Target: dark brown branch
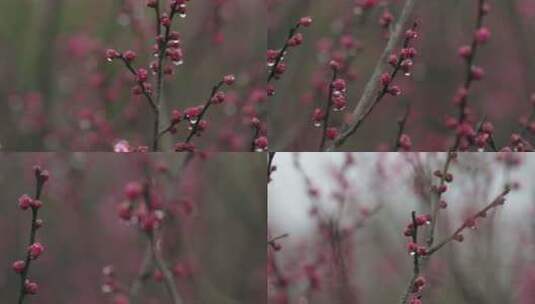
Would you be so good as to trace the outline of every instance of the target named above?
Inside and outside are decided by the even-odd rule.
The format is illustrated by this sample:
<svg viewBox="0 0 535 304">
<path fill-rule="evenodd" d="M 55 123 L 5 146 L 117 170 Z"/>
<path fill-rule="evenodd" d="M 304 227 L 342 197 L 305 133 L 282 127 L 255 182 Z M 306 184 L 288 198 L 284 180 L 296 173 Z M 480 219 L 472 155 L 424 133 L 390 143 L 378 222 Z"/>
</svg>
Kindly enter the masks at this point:
<svg viewBox="0 0 535 304">
<path fill-rule="evenodd" d="M 27 294 L 25 286 L 29 271 L 32 260 L 31 255 L 29 250 L 26 250 L 26 255 L 24 267 L 23 271 L 20 274 L 20 288 L 19 293 L 18 304 L 23 304 L 24 299 Z M 36 222 L 38 218 L 38 208 L 32 206 L 31 209 L 32 213 L 32 217 L 30 233 L 28 247 L 35 243 L 37 228 L 38 230 L 39 226 Z M 35 192 L 34 200 L 40 200 L 41 195 L 44 184 L 46 180 L 43 174 L 42 176 L 43 171 L 39 168 L 35 168 L 36 189 Z"/>
<path fill-rule="evenodd" d="M 398 130 L 396 139 L 394 143 L 393 150 L 396 152 L 398 152 L 401 146 L 401 138 L 404 133 L 411 109 L 411 105 L 408 101 L 405 106 L 405 110 L 403 115 L 398 121 Z"/>
<path fill-rule="evenodd" d="M 274 79 L 276 78 L 276 69 L 279 63 L 281 63 L 285 55 L 285 54 L 289 47 L 289 41 L 295 34 L 301 26 L 300 22 L 298 22 L 295 26 L 290 29 L 285 43 L 279 53 L 274 63 L 269 72 L 267 83 L 269 83 Z"/>
<path fill-rule="evenodd" d="M 470 53 L 466 60 L 465 73 L 465 80 L 463 86 L 467 93 L 468 92 L 474 80 L 472 69 L 473 65 L 478 49 L 479 43 L 478 45 L 475 35 L 473 39 L 472 38 Z M 460 101 L 459 112 L 457 121 L 458 125 L 462 125 L 467 119 L 466 114 L 467 102 L 468 104 L 467 94 L 462 97 Z M 475 29 L 480 29 L 483 23 L 483 18 L 485 14 L 484 8 L 485 0 L 478 0 L 478 10 L 476 24 Z M 457 132 L 453 146 L 449 149 L 452 151 L 458 150 L 462 136 L 459 132 Z"/>
<path fill-rule="evenodd" d="M 200 114 L 197 118 L 197 120 L 193 125 L 189 135 L 187 137 L 185 142 L 188 143 L 192 140 L 193 136 L 197 134 L 198 132 L 198 126 L 201 121 L 205 115 L 209 108 L 212 103 L 213 98 L 221 87 L 223 86 L 224 82 L 225 81 L 220 81 L 213 87 L 211 93 L 204 106 Z"/>
<path fill-rule="evenodd" d="M 333 143 L 329 150 L 334 150 L 334 148 L 341 146 L 351 135 L 355 133 L 363 121 L 371 112 L 381 98 L 374 97 L 374 94 L 377 90 L 379 83 L 380 76 L 385 67 L 388 56 L 390 55 L 398 42 L 402 37 L 404 32 L 403 29 L 409 18 L 413 10 L 417 0 L 407 0 L 404 6 L 397 23 L 396 23 L 385 48 L 377 63 L 377 64 L 373 72 L 355 109 L 352 114 L 353 118 L 353 122 L 346 126 L 345 129 L 339 137 Z"/>
<path fill-rule="evenodd" d="M 488 211 L 504 203 L 505 197 L 510 191 L 512 189 L 507 185 L 504 190 L 490 203 L 485 207 L 469 218 L 473 220 L 477 218 L 481 218 L 486 216 Z M 434 253 L 450 242 L 458 237 L 462 231 L 471 226 L 465 221 L 454 233 L 434 246 L 428 249 L 428 257 Z"/>
<path fill-rule="evenodd" d="M 324 150 L 327 137 L 327 131 L 329 122 L 332 103 L 333 93 L 334 90 L 333 83 L 336 79 L 337 75 L 337 69 L 332 69 L 332 76 L 331 80 L 329 84 L 329 88 L 327 100 L 324 109 L 325 117 L 323 123 L 322 135 L 319 148 L 319 152 Z"/>
</svg>

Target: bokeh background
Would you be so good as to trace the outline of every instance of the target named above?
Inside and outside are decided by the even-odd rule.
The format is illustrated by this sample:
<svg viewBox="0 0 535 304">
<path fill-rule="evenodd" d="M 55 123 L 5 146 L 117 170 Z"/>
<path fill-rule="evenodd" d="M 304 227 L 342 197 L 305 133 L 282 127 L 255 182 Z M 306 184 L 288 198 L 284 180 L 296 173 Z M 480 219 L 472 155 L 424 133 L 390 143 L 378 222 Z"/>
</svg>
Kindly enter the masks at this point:
<svg viewBox="0 0 535 304">
<path fill-rule="evenodd" d="M 268 187 L 268 227 L 270 239 L 289 234 L 276 241 L 281 250 L 271 250 L 269 263 L 275 263 L 287 283 L 287 289 L 281 288 L 273 271 L 269 272 L 269 303 L 282 304 L 283 293 L 289 296 L 289 303 L 398 303 L 412 273 L 412 260 L 407 251 L 403 230 L 410 221 L 411 210 L 419 214 L 430 213 L 429 196 L 431 183 L 437 183 L 432 171 L 443 168 L 446 153 L 277 153 L 273 162 L 277 168 Z M 449 206 L 442 210 L 438 222 L 437 241 L 447 237 L 469 216 L 487 205 L 503 190 L 504 184 L 509 183 L 516 189 L 508 195 L 505 205 L 489 213 L 486 219 L 478 220 L 477 229 L 463 232 L 464 243 L 452 242 L 432 256 L 424 274 L 427 280 L 423 303 L 446 303 L 508 303 L 527 304 L 533 301 L 533 285 L 535 281 L 535 215 L 533 172 L 535 157 L 529 154 L 461 153 L 450 169 L 454 179 L 443 197 Z M 345 262 L 345 272 L 336 267 L 338 259 Z M 317 199 L 312 199 L 310 189 L 317 194 Z"/>
<path fill-rule="evenodd" d="M 45 224 L 38 232 L 37 239 L 45 245 L 46 251 L 30 268 L 30 278 L 40 285 L 39 293 L 26 301 L 38 303 L 112 303 L 112 297 L 101 292 L 103 281 L 102 268 L 112 264 L 120 284 L 129 285 L 140 269 L 148 239 L 138 228 L 121 221 L 117 214 L 117 207 L 125 198 L 123 193 L 126 183 L 134 181 L 144 182 L 146 167 L 155 181 L 154 192 L 166 210 L 166 219 L 162 227 L 162 254 L 173 269 L 178 265 L 183 273 L 176 277 L 177 287 L 187 304 L 202 303 L 264 303 L 266 298 L 265 279 L 266 191 L 265 156 L 252 153 L 233 153 L 209 155 L 207 159 L 194 158 L 182 173 L 180 168 L 185 156 L 180 154 L 122 155 L 99 153 L 40 154 L 34 153 L 4 154 L 0 155 L 0 190 L 2 197 L 0 207 L 0 230 L 4 232 L 0 242 L 0 297 L 3 303 L 13 303 L 18 295 L 19 277 L 11 269 L 11 263 L 23 255 L 28 242 L 31 213 L 19 210 L 17 198 L 25 192 L 33 196 L 34 186 L 32 165 L 39 164 L 50 171 L 51 177 L 45 188 L 42 199 L 43 206 L 39 213 Z M 165 287 L 151 276 L 141 290 L 139 303 L 167 303 L 168 297 Z"/>
<path fill-rule="evenodd" d="M 290 28 L 303 16 L 312 16 L 314 21 L 311 27 L 301 30 L 304 36 L 304 44 L 290 50 L 287 56 L 288 70 L 276 84 L 277 92 L 272 98 L 270 113 L 270 132 L 273 149 L 277 151 L 317 151 L 320 139 L 320 129 L 313 127 L 312 112 L 315 107 L 325 103 L 327 83 L 331 76 L 325 65 L 332 56 L 319 50 L 331 50 L 342 57 L 353 56 L 350 73 L 345 78 L 348 82 L 348 108 L 343 112 L 332 115 L 332 126 L 339 126 L 354 108 L 369 77 L 385 45 L 385 33 L 379 24 L 379 19 L 386 7 L 396 17 L 405 1 L 397 0 L 374 1 L 379 5 L 363 14 L 354 5 L 365 1 L 292 1 L 270 0 L 268 47 L 275 49 L 282 47 Z M 402 76 L 394 82 L 401 86 L 402 94 L 398 97 L 387 96 L 377 107 L 353 137 L 340 149 L 344 151 L 365 151 L 390 150 L 396 137 L 398 118 L 403 114 L 406 103 L 410 103 L 412 108 L 405 132 L 412 137 L 414 151 L 443 151 L 452 143 L 452 132 L 445 127 L 444 120 L 447 115 L 457 115 L 457 108 L 452 105 L 451 100 L 464 78 L 465 64 L 457 55 L 458 46 L 470 43 L 475 25 L 477 1 L 452 0 L 448 1 L 418 1 L 412 16 L 420 22 L 420 36 L 415 45 L 418 52 L 411 78 Z M 527 118 L 532 109 L 529 101 L 531 92 L 535 92 L 535 63 L 532 55 L 535 45 L 529 34 L 535 30 L 535 3 L 530 0 L 504 1 L 489 0 L 492 10 L 483 23 L 491 29 L 492 36 L 489 42 L 483 46 L 477 56 L 476 64 L 483 67 L 486 73 L 485 78 L 474 85 L 470 93 L 469 102 L 473 107 L 476 122 L 485 117 L 496 126 L 496 141 L 500 147 L 506 145 L 512 132 L 518 129 L 518 119 Z M 361 49 L 352 55 L 339 47 L 333 47 L 344 33 L 342 29 L 347 22 L 352 22 L 345 33 L 357 40 Z"/>
<path fill-rule="evenodd" d="M 123 0 L 70 1 L 58 0 L 43 1 L 21 0 L 5 0 L 0 5 L 0 136 L 0 143 L 4 151 L 111 151 L 115 142 L 120 139 L 128 140 L 132 145 L 147 145 L 150 141 L 152 114 L 146 100 L 131 95 L 132 78 L 120 62 L 109 64 L 103 54 L 108 47 L 123 51 L 131 48 L 138 54 L 135 67 L 147 67 L 152 59 L 151 49 L 154 39 L 154 11 L 145 7 L 145 1 Z M 212 0 L 208 1 L 189 1 L 187 18 L 177 18 L 172 27 L 181 33 L 184 53 L 184 64 L 178 67 L 174 76 L 168 79 L 164 89 L 162 119 L 166 121 L 171 110 L 204 104 L 213 86 L 227 74 L 236 74 L 237 82 L 227 94 L 227 102 L 210 110 L 208 114 L 209 129 L 197 143 L 201 148 L 222 151 L 248 150 L 254 133 L 250 126 L 244 124 L 243 117 L 255 109 L 264 79 L 264 55 L 266 47 L 266 9 L 261 0 Z M 164 139 L 163 150 L 169 150 L 172 144 L 184 138 L 187 131 L 184 126 L 177 135 Z M 164 6 L 168 0 L 159 2 Z"/>
</svg>

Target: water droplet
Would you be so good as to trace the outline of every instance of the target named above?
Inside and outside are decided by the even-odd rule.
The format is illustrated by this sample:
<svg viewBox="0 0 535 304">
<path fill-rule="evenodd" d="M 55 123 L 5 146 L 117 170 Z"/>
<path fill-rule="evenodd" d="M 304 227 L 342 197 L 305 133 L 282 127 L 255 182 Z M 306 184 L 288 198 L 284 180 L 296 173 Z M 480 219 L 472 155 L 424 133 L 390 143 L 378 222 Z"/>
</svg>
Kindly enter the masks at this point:
<svg viewBox="0 0 535 304">
<path fill-rule="evenodd" d="M 183 64 L 185 62 L 182 60 L 178 60 L 180 61 L 173 61 L 173 63 L 175 66 L 179 66 Z"/>
<path fill-rule="evenodd" d="M 409 72 L 405 72 L 404 75 L 405 76 L 409 77 L 410 75 L 411 77 L 411 73 Z"/>
<path fill-rule="evenodd" d="M 86 119 L 83 119 L 79 121 L 79 126 L 81 130 L 88 130 L 90 129 L 92 125 L 90 121 Z"/>
<path fill-rule="evenodd" d="M 180 12 L 179 17 L 184 18 L 188 17 L 187 16 L 186 13 L 181 13 Z"/>
<path fill-rule="evenodd" d="M 267 66 L 269 67 L 273 67 L 275 64 L 276 63 L 272 61 L 268 61 Z"/>
<path fill-rule="evenodd" d="M 165 217 L 165 213 L 161 210 L 156 210 L 154 213 L 156 217 L 157 218 L 161 220 Z"/>
<path fill-rule="evenodd" d="M 131 152 L 131 148 L 127 140 L 119 140 L 114 146 L 114 152 L 119 153 Z"/>
<path fill-rule="evenodd" d="M 361 7 L 357 6 L 358 7 L 355 7 L 353 11 L 354 15 L 355 15 L 359 16 L 363 14 L 363 9 Z"/>
<path fill-rule="evenodd" d="M 409 254 L 412 256 L 416 255 L 415 254 L 415 252 L 410 252 Z"/>
<path fill-rule="evenodd" d="M 322 123 L 318 121 L 316 122 L 314 122 L 314 127 L 321 127 Z"/>
<path fill-rule="evenodd" d="M 196 124 L 198 120 L 196 117 L 194 118 L 190 118 L 189 120 L 191 125 L 192 124 Z"/>
<path fill-rule="evenodd" d="M 110 285 L 108 284 L 103 284 L 101 287 L 101 291 L 104 293 L 111 293 L 112 291 L 112 289 Z"/>
<path fill-rule="evenodd" d="M 107 60 L 110 64 L 113 60 L 113 59 L 108 57 Z"/>
<path fill-rule="evenodd" d="M 258 148 L 259 147 L 255 148 L 255 151 L 258 152 L 262 152 L 266 150 L 267 148 L 266 149 Z"/>
</svg>

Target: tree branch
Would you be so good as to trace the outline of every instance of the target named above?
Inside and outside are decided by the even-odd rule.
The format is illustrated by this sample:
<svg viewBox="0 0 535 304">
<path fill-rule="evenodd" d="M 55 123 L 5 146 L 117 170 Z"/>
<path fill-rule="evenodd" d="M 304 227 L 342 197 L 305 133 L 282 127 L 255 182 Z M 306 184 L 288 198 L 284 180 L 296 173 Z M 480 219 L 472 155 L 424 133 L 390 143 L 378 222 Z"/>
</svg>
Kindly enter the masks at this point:
<svg viewBox="0 0 535 304">
<path fill-rule="evenodd" d="M 392 32 L 385 48 L 377 63 L 372 75 L 365 86 L 364 91 L 357 105 L 352 114 L 352 122 L 345 126 L 344 130 L 340 136 L 335 140 L 333 145 L 328 150 L 333 150 L 337 147 L 341 146 L 357 129 L 366 117 L 375 106 L 377 102 L 374 96 L 378 89 L 380 76 L 386 65 L 388 57 L 401 39 L 404 27 L 416 3 L 416 0 L 407 0 L 400 15 L 399 19 Z"/>
</svg>

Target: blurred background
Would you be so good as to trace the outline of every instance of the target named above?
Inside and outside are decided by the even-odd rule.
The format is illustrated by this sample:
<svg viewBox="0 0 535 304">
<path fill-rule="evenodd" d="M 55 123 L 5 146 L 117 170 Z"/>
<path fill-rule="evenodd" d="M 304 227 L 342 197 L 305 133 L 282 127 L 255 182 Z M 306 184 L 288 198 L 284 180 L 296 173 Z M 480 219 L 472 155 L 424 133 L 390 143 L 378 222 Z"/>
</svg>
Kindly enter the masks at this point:
<svg viewBox="0 0 535 304">
<path fill-rule="evenodd" d="M 144 182 L 146 169 L 154 180 L 153 198 L 162 205 L 165 215 L 161 230 L 164 239 L 161 244 L 162 254 L 176 275 L 177 288 L 187 304 L 206 303 L 264 303 L 266 298 L 265 279 L 266 192 L 265 157 L 259 154 L 230 153 L 209 155 L 206 159 L 194 158 L 184 170 L 180 169 L 185 155 L 178 154 L 122 155 L 99 153 L 40 154 L 34 153 L 2 153 L 0 157 L 0 190 L 2 197 L 0 208 L 0 230 L 4 232 L 0 242 L 0 295 L 3 303 L 13 303 L 18 295 L 19 277 L 11 269 L 12 262 L 23 257 L 28 242 L 31 213 L 20 210 L 17 204 L 18 197 L 25 193 L 33 196 L 35 185 L 32 168 L 33 164 L 40 164 L 50 171 L 51 177 L 42 195 L 43 206 L 39 213 L 45 224 L 37 233 L 37 238 L 46 248 L 43 256 L 32 264 L 29 277 L 40 285 L 39 293 L 27 300 L 38 303 L 112 303 L 113 296 L 102 292 L 101 287 L 104 283 L 103 267 L 113 265 L 118 286 L 129 286 L 140 269 L 148 239 L 137 227 L 120 220 L 117 209 L 125 200 L 125 185 L 130 182 Z M 168 303 L 168 296 L 163 282 L 157 282 L 151 274 L 140 292 L 138 303 Z"/>
<path fill-rule="evenodd" d="M 269 303 L 398 303 L 408 284 L 412 271 L 412 258 L 407 252 L 407 239 L 403 234 L 413 210 L 418 214 L 430 214 L 430 187 L 438 182 L 433 172 L 444 167 L 446 153 L 277 153 L 273 162 L 276 167 L 268 191 L 268 231 L 270 240 L 277 239 L 268 256 Z M 447 303 L 508 303 L 527 304 L 533 302 L 535 278 L 535 196 L 533 180 L 535 157 L 529 154 L 461 153 L 451 167 L 453 180 L 443 198 L 449 206 L 440 211 L 436 235 L 437 242 L 451 235 L 468 217 L 489 204 L 503 189 L 505 184 L 512 184 L 514 190 L 508 195 L 505 205 L 488 213 L 487 218 L 478 220 L 476 229 L 463 232 L 464 242 L 452 242 L 433 255 L 423 274 L 427 280 L 423 303 Z"/>
<path fill-rule="evenodd" d="M 303 45 L 290 49 L 286 57 L 288 66 L 286 73 L 275 84 L 277 92 L 272 99 L 270 114 L 270 129 L 272 148 L 278 151 L 316 151 L 320 141 L 320 129 L 313 126 L 312 115 L 314 108 L 326 103 L 328 82 L 331 76 L 327 63 L 333 56 L 349 63 L 350 69 L 342 75 L 348 84 L 348 108 L 332 115 L 332 126 L 340 126 L 355 107 L 386 43 L 385 32 L 378 22 L 386 9 L 397 17 L 405 1 L 397 0 L 361 1 L 294 1 L 270 0 L 268 47 L 274 49 L 281 48 L 291 27 L 303 16 L 313 16 L 312 27 L 299 30 L 305 36 Z M 450 0 L 446 1 L 418 1 L 412 17 L 420 23 L 420 34 L 414 45 L 418 51 L 411 77 L 400 76 L 394 83 L 401 87 L 402 94 L 398 97 L 386 96 L 357 132 L 341 149 L 347 151 L 364 151 L 391 150 L 398 129 L 397 121 L 404 112 L 407 102 L 412 105 L 405 132 L 412 138 L 413 151 L 443 151 L 452 143 L 452 132 L 445 127 L 444 120 L 449 115 L 457 115 L 458 110 L 451 101 L 465 76 L 465 64 L 457 54 L 459 46 L 471 43 L 477 10 L 477 1 Z M 534 40 L 529 38 L 535 27 L 535 3 L 530 0 L 504 1 L 488 0 L 492 8 L 484 23 L 492 33 L 491 39 L 479 50 L 475 63 L 485 69 L 485 79 L 475 83 L 470 91 L 469 104 L 473 106 L 474 122 L 480 121 L 484 116 L 495 125 L 497 145 L 507 145 L 512 131 L 518 132 L 519 120 L 526 120 L 532 110 L 529 97 L 535 90 Z M 348 50 L 340 45 L 348 36 L 354 39 L 352 49 Z M 364 2 L 375 3 L 373 8 L 363 11 L 359 5 Z"/>
<path fill-rule="evenodd" d="M 113 48 L 123 51 L 130 49 L 138 53 L 135 66 L 147 68 L 152 58 L 152 45 L 154 41 L 154 12 L 145 5 L 146 1 L 122 0 L 71 1 L 57 0 L 44 1 L 22 0 L 7 0 L 0 3 L 0 104 L 0 145 L 4 151 L 112 151 L 114 143 L 121 139 L 127 140 L 133 145 L 149 145 L 153 115 L 145 99 L 131 95 L 133 80 L 121 62 L 108 63 L 104 57 L 105 49 Z M 235 0 L 211 0 L 207 1 L 190 1 L 187 5 L 187 17 L 175 20 L 172 27 L 181 33 L 184 63 L 177 68 L 174 75 L 166 79 L 163 98 L 162 119 L 166 121 L 171 110 L 204 104 L 213 86 L 227 74 L 236 74 L 237 82 L 227 93 L 226 104 L 210 109 L 207 116 L 209 128 L 197 144 L 202 148 L 221 151 L 249 150 L 254 131 L 243 120 L 254 111 L 263 93 L 264 55 L 266 47 L 266 11 L 263 1 Z M 184 126 L 175 136 L 164 137 L 163 149 L 168 151 L 173 143 L 183 140 L 188 131 Z M 164 7 L 168 6 L 166 1 L 159 1 Z"/>
</svg>

